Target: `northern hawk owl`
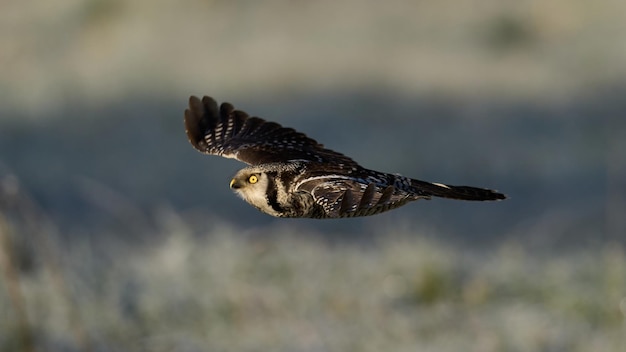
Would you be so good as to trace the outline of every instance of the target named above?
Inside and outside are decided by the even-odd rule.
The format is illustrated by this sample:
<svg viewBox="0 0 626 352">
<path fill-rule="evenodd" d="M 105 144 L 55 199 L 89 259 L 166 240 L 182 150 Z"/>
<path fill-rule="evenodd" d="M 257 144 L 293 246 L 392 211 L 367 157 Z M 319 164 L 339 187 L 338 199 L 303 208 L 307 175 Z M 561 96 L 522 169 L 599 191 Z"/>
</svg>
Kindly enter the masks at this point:
<svg viewBox="0 0 626 352">
<path fill-rule="evenodd" d="M 463 200 L 481 201 L 506 199 L 505 195 L 492 190 L 466 186 L 455 186 L 422 181 L 395 174 L 384 173 L 364 168 L 345 155 L 328 149 L 304 134 L 258 117 L 251 117 L 243 111 L 237 110 L 230 103 L 222 103 L 220 107 L 213 98 L 206 96 L 201 100 L 191 95 L 184 119 L 187 137 L 194 147 L 201 152 L 239 160 L 250 165 L 234 174 L 229 186 L 243 199 L 261 211 L 275 217 L 334 218 L 369 216 L 396 208 L 415 200 L 439 197 Z"/>
</svg>

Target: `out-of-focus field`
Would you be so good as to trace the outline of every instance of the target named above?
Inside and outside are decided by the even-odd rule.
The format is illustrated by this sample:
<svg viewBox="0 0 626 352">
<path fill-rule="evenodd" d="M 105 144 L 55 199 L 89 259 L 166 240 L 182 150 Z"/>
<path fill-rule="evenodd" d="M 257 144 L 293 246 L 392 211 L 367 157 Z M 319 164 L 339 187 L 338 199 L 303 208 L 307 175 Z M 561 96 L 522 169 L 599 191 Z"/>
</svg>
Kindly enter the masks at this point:
<svg viewBox="0 0 626 352">
<path fill-rule="evenodd" d="M 296 92 L 347 91 L 367 88 L 412 96 L 419 94 L 542 100 L 565 99 L 622 83 L 626 73 L 626 50 L 623 45 L 625 5 L 621 1 L 551 0 L 526 0 L 505 2 L 496 0 L 455 1 L 447 0 L 434 2 L 401 0 L 390 3 L 328 0 L 303 3 L 292 1 L 223 1 L 185 0 L 181 2 L 139 0 L 135 1 L 107 0 L 33 0 L 25 4 L 16 1 L 3 4 L 0 64 L 1 104 L 41 112 L 70 103 L 85 102 L 96 106 L 143 95 L 170 96 L 205 92 L 230 97 L 253 97 L 269 99 Z"/>
<path fill-rule="evenodd" d="M 569 0 L 473 1 L 293 1 L 36 0 L 3 2 L 0 20 L 0 351 L 620 351 L 626 347 L 626 98 L 626 2 Z M 431 181 L 496 188 L 511 197 L 504 202 L 476 203 L 439 200 L 421 201 L 375 217 L 329 221 L 272 219 L 237 199 L 228 188 L 229 177 L 243 164 L 195 152 L 186 140 L 182 124 L 183 111 L 189 95 L 211 95 L 255 115 L 293 127 L 368 167 Z"/>
<path fill-rule="evenodd" d="M 12 302 L 5 289 L 20 290 L 22 306 L 1 305 L 0 336 L 3 351 L 15 351 L 32 344 L 40 350 L 53 351 L 377 351 L 622 351 L 626 342 L 625 321 L 626 256 L 621 248 L 610 246 L 589 250 L 531 253 L 513 242 L 490 250 L 470 250 L 420 238 L 428 233 L 415 229 L 385 233 L 368 243 L 328 243 L 315 234 L 284 227 L 267 229 L 262 233 L 218 223 L 197 237 L 176 214 L 164 213 L 162 234 L 154 233 L 160 239 L 131 252 L 127 244 L 110 242 L 96 247 L 82 240 L 62 244 L 43 241 L 35 251 L 38 268 L 22 272 L 16 280 L 5 281 L 0 296 L 1 302 Z M 19 312 L 30 323 L 20 327 Z"/>
</svg>

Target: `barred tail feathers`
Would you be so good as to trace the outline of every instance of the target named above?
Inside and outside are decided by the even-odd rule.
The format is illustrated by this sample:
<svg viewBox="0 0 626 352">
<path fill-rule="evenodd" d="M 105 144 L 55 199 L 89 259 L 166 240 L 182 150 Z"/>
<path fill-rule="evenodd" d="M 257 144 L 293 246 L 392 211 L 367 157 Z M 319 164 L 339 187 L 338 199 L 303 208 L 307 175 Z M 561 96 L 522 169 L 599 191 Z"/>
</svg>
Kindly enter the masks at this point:
<svg viewBox="0 0 626 352">
<path fill-rule="evenodd" d="M 410 184 L 420 193 L 425 193 L 431 196 L 453 199 L 473 201 L 490 201 L 507 199 L 505 195 L 493 190 L 468 186 L 456 186 L 439 183 L 433 183 L 412 179 Z"/>
</svg>

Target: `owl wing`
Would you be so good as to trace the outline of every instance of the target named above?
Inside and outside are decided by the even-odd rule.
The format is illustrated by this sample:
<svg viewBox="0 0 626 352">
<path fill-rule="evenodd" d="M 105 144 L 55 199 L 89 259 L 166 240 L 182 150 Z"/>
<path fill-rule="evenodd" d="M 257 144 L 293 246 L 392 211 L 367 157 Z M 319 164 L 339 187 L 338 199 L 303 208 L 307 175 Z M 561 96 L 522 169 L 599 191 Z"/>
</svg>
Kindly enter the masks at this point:
<svg viewBox="0 0 626 352">
<path fill-rule="evenodd" d="M 249 117 L 247 113 L 236 109 L 229 103 L 222 103 L 218 110 L 218 104 L 213 98 L 206 96 L 201 100 L 192 95 L 189 100 L 189 107 L 185 112 L 185 124 L 187 136 L 194 147 L 201 152 L 236 159 L 251 165 L 256 165 L 274 162 L 284 162 L 292 160 L 305 160 L 338 165 L 349 168 L 358 166 L 352 159 L 340 153 L 324 148 L 322 144 L 291 128 L 282 127 L 279 123 L 269 122 L 257 117 Z"/>
<path fill-rule="evenodd" d="M 422 198 L 428 199 L 428 196 L 417 196 L 392 186 L 381 186 L 372 182 L 368 183 L 348 176 L 334 175 L 320 177 L 314 177 L 302 183 L 296 190 L 311 193 L 315 202 L 324 209 L 324 217 L 331 218 L 336 218 L 366 216 L 372 215 L 399 207 L 409 202 Z"/>
</svg>

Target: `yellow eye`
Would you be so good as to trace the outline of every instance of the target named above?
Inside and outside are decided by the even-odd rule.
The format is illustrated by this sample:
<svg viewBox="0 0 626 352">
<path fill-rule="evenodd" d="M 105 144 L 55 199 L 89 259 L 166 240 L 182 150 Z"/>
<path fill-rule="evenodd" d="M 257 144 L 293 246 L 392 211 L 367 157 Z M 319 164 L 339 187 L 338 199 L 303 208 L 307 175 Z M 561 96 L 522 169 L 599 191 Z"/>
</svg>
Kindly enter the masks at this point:
<svg viewBox="0 0 626 352">
<path fill-rule="evenodd" d="M 256 175 L 252 175 L 248 178 L 248 182 L 252 184 L 256 183 L 258 181 L 258 177 Z"/>
</svg>

